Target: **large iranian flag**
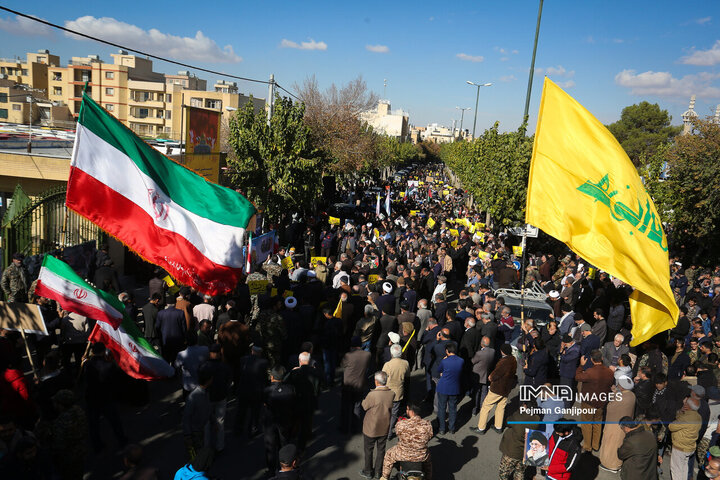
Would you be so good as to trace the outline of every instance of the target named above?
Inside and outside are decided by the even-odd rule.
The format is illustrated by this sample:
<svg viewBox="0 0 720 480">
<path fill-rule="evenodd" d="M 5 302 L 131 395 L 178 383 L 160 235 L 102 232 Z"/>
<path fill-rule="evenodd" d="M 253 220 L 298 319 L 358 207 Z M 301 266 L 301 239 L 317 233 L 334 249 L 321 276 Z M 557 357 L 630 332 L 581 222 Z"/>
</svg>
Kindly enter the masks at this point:
<svg viewBox="0 0 720 480">
<path fill-rule="evenodd" d="M 135 323 L 124 314 L 124 305 L 113 295 L 93 287 L 86 282 L 65 263 L 47 254 L 43 260 L 35 292 L 37 295 L 56 300 L 64 309 L 97 320 L 96 324 L 89 338 L 93 342 L 103 342 L 111 353 L 120 367 L 129 375 L 136 378 L 149 380 L 174 376 L 174 370 L 154 349 L 141 334 Z"/>
<path fill-rule="evenodd" d="M 150 262 L 163 267 L 180 282 L 212 295 L 229 291 L 236 285 L 244 265 L 242 246 L 246 229 L 256 211 L 253 205 L 239 193 L 212 183 L 166 157 L 151 147 L 85 94 L 80 110 L 68 184 L 66 205 L 71 209 L 92 221 Z"/>
</svg>

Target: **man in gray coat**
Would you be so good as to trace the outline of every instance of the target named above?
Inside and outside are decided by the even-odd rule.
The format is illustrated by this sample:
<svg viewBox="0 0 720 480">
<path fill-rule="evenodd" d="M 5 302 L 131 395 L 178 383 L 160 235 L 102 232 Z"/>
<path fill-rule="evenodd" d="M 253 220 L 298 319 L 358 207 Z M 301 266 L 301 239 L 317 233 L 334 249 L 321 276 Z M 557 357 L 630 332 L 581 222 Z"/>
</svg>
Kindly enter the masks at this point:
<svg viewBox="0 0 720 480">
<path fill-rule="evenodd" d="M 621 334 L 616 334 L 613 340 L 604 344 L 601 350 L 602 352 L 603 364 L 608 367 L 618 367 L 618 361 L 621 355 L 629 353 L 629 347 L 624 343 L 624 336 Z"/>
<path fill-rule="evenodd" d="M 473 409 L 473 415 L 477 414 L 488 391 L 489 384 L 488 379 L 488 372 L 492 370 L 495 357 L 495 350 L 490 347 L 491 343 L 491 339 L 486 336 L 481 339 L 480 348 L 474 355 L 471 360 L 472 364 L 472 374 L 471 379 L 473 391 L 474 406 Z"/>
</svg>

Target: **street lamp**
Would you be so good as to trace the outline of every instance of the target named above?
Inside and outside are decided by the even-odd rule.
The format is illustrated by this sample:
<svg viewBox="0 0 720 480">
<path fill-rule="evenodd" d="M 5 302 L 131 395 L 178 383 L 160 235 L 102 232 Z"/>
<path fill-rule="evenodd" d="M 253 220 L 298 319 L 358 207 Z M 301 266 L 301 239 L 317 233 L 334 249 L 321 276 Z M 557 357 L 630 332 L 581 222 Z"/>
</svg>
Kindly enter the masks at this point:
<svg viewBox="0 0 720 480">
<path fill-rule="evenodd" d="M 464 111 L 472 109 L 470 107 L 464 108 L 463 108 L 456 106 L 456 110 L 457 109 L 461 110 L 461 120 L 459 133 L 459 137 L 462 138 L 462 134 L 463 130 L 462 128 L 464 119 Z"/>
<path fill-rule="evenodd" d="M 479 91 L 480 87 L 488 87 L 492 85 L 492 83 L 487 83 L 481 84 L 472 82 L 470 81 L 465 82 L 470 85 L 478 87 L 477 88 L 476 101 L 475 112 L 475 116 L 473 126 L 473 140 L 475 137 L 475 132 L 477 117 L 477 111 L 479 95 Z"/>
</svg>

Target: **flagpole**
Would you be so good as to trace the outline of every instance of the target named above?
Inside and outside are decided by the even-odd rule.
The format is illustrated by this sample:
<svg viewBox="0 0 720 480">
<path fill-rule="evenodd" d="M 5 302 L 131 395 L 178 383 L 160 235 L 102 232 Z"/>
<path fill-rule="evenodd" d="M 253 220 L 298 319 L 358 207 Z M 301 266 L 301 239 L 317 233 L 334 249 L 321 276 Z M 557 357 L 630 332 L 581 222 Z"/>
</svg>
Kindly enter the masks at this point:
<svg viewBox="0 0 720 480">
<path fill-rule="evenodd" d="M 31 352 L 28 345 L 26 336 L 23 328 L 19 328 L 21 335 L 23 339 L 27 355 L 28 355 L 28 359 L 32 369 L 35 380 L 39 379 L 32 357 Z"/>
<path fill-rule="evenodd" d="M 82 374 L 84 364 L 87 360 L 90 349 L 92 343 L 90 339 L 93 338 L 95 333 L 98 326 L 97 321 L 93 328 L 93 329 L 88 337 L 88 339 L 84 353 L 81 359 L 81 362 L 78 369 L 77 381 L 79 381 Z"/>
</svg>

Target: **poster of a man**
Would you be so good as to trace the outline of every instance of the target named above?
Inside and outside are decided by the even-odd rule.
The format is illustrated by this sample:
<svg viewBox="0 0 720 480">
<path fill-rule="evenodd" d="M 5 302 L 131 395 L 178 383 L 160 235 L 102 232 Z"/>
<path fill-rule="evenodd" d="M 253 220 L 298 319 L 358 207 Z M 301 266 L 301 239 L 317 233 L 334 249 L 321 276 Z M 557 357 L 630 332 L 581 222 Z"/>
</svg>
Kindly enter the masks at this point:
<svg viewBox="0 0 720 480">
<path fill-rule="evenodd" d="M 549 464 L 548 447 L 548 439 L 543 431 L 526 429 L 525 444 L 525 451 L 523 461 L 524 465 L 538 467 L 546 466 Z"/>
</svg>

